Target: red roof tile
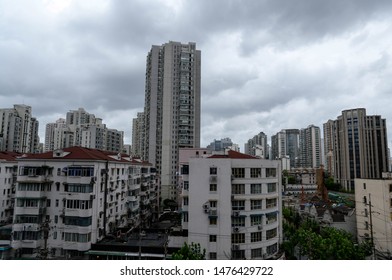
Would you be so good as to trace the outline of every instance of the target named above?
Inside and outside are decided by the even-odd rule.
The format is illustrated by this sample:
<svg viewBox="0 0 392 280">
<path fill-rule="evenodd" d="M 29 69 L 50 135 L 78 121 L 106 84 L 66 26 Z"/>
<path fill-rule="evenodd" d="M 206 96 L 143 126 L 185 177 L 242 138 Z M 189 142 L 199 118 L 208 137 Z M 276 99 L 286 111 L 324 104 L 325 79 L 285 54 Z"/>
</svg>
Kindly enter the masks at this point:
<svg viewBox="0 0 392 280">
<path fill-rule="evenodd" d="M 20 157 L 22 154 L 15 152 L 10 152 L 0 151 L 0 160 L 11 161 L 16 161 L 17 157 Z"/>
</svg>

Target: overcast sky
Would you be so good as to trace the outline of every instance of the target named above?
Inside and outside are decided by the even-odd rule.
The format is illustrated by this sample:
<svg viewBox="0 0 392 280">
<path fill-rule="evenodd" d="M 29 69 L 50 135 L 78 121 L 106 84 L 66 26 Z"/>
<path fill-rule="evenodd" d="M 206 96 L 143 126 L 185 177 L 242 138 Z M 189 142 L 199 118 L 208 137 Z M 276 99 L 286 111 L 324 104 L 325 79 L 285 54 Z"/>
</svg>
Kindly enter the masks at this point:
<svg viewBox="0 0 392 280">
<path fill-rule="evenodd" d="M 0 0 L 0 108 L 12 108 L 14 104 L 25 104 L 32 107 L 33 115 L 40 121 L 40 136 L 43 143 L 45 125 L 65 116 L 67 112 L 81 107 L 101 118 L 108 127 L 125 131 L 125 143 L 130 143 L 132 118 L 144 108 L 145 58 L 152 45 L 160 45 L 169 41 L 194 42 L 202 54 L 202 126 L 201 130 L 202 146 L 208 145 L 212 140 L 229 137 L 243 149 L 244 143 L 262 130 L 269 138 L 282 129 L 295 128 L 301 129 L 313 124 L 322 128 L 323 123 L 340 115 L 342 110 L 364 106 L 368 115 L 379 115 L 387 119 L 388 143 L 392 141 L 392 16 L 392 1 L 386 0 L 209 0 Z"/>
</svg>

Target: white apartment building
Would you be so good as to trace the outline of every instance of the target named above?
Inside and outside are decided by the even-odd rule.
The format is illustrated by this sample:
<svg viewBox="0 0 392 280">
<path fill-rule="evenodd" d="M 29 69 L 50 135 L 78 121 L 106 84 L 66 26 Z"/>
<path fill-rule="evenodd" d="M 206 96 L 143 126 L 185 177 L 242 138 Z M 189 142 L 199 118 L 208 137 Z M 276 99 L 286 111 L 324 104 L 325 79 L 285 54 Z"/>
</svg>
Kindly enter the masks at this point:
<svg viewBox="0 0 392 280">
<path fill-rule="evenodd" d="M 152 209 L 157 209 L 157 179 L 155 175 L 155 169 L 150 164 L 132 159 L 127 156 L 80 147 L 72 147 L 41 154 L 25 155 L 18 159 L 18 171 L 15 197 L 14 220 L 11 246 L 15 251 L 15 258 L 82 258 L 85 252 L 91 248 L 91 244 L 100 240 L 109 233 L 114 234 L 122 227 L 137 227 L 141 221 L 144 226 L 148 226 L 152 219 Z"/>
<path fill-rule="evenodd" d="M 39 142 L 38 129 L 39 123 L 36 118 L 32 117 L 32 110 L 30 106 L 24 105 L 14 105 L 14 108 L 0 109 L 0 151 L 5 151 L 25 153 L 34 153 L 39 151 Z"/>
<path fill-rule="evenodd" d="M 357 231 L 357 236 L 359 241 L 367 240 L 371 241 L 372 237 L 374 242 L 375 254 L 376 259 L 392 258 L 392 177 L 390 173 L 383 173 L 384 179 L 355 179 L 355 193 L 356 209 Z"/>
<path fill-rule="evenodd" d="M 21 154 L 12 152 L 0 152 L 0 225 L 11 224 L 12 222 L 14 206 L 16 180 L 17 172 L 17 158 Z"/>
<path fill-rule="evenodd" d="M 52 151 L 57 149 L 61 149 L 69 147 L 78 146 L 94 149 L 98 149 L 111 152 L 121 152 L 123 148 L 123 142 L 124 132 L 114 129 L 110 129 L 106 127 L 101 118 L 96 118 L 94 114 L 87 113 L 82 107 L 77 110 L 71 110 L 66 115 L 66 119 L 61 118 L 54 123 L 50 123 L 46 125 L 45 138 L 45 151 Z"/>
<path fill-rule="evenodd" d="M 189 158 L 189 164 L 182 160 L 180 172 L 182 190 L 182 222 L 183 230 L 188 230 L 188 243 L 199 243 L 206 252 L 207 259 L 268 259 L 277 255 L 282 237 L 282 222 L 281 207 L 282 203 L 281 190 L 281 170 L 280 161 L 272 161 L 258 158 L 230 150 L 222 154 L 207 155 L 199 153 Z"/>
</svg>

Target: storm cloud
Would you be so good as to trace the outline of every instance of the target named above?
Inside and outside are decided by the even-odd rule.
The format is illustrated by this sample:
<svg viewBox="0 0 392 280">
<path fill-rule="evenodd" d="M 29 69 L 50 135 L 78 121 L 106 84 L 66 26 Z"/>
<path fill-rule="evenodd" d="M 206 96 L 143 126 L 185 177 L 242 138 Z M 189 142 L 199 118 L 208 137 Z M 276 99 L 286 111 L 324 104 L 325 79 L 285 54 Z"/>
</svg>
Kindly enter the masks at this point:
<svg viewBox="0 0 392 280">
<path fill-rule="evenodd" d="M 40 135 L 43 141 L 45 124 L 65 115 L 67 111 L 82 107 L 101 118 L 109 127 L 125 131 L 125 143 L 130 143 L 131 123 L 137 112 L 144 109 L 145 58 L 152 45 L 160 45 L 168 41 L 195 42 L 202 53 L 202 145 L 206 146 L 214 139 L 229 137 L 242 148 L 245 141 L 261 131 L 270 136 L 285 128 L 304 128 L 311 124 L 320 126 L 329 119 L 334 119 L 346 108 L 365 107 L 369 114 L 377 114 L 387 119 L 388 131 L 391 131 L 392 114 L 388 106 L 392 99 L 391 65 L 392 1 L 350 0 L 345 1 L 285 0 L 228 0 L 112 1 L 107 0 L 81 1 L 72 0 L 52 1 L 5 0 L 0 2 L 0 108 L 8 108 L 21 103 L 32 106 L 34 115 L 40 122 Z"/>
</svg>

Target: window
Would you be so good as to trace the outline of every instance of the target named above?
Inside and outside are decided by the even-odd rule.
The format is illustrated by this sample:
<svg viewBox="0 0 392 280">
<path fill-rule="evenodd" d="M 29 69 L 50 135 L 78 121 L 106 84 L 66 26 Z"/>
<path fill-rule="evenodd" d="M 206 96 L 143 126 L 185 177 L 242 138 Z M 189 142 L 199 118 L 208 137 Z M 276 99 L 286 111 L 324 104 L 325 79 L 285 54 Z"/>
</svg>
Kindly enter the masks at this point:
<svg viewBox="0 0 392 280">
<path fill-rule="evenodd" d="M 267 250 L 267 254 L 270 255 L 276 253 L 278 250 L 277 244 L 273 244 L 273 245 L 268 246 L 266 252 Z"/>
<path fill-rule="evenodd" d="M 257 249 L 252 249 L 251 252 L 251 258 L 253 259 L 262 258 L 263 255 L 262 248 L 255 248 Z"/>
<path fill-rule="evenodd" d="M 245 233 L 235 233 L 231 235 L 232 243 L 232 244 L 236 244 L 245 243 Z"/>
<path fill-rule="evenodd" d="M 209 220 L 209 224 L 212 225 L 217 225 L 217 217 L 211 217 L 210 215 Z"/>
<path fill-rule="evenodd" d="M 367 202 L 367 197 L 365 196 L 363 196 L 363 203 L 366 204 Z"/>
<path fill-rule="evenodd" d="M 261 177 L 261 168 L 251 168 L 250 171 L 251 178 L 257 178 Z"/>
<path fill-rule="evenodd" d="M 210 192 L 216 192 L 217 190 L 217 184 L 210 184 Z"/>
<path fill-rule="evenodd" d="M 276 177 L 276 168 L 266 168 L 266 177 Z"/>
<path fill-rule="evenodd" d="M 261 194 L 262 192 L 262 185 L 260 184 L 251 184 L 251 194 Z"/>
<path fill-rule="evenodd" d="M 189 175 L 189 165 L 183 165 L 181 168 L 181 174 L 187 175 L 188 173 Z"/>
<path fill-rule="evenodd" d="M 262 209 L 262 200 L 251 200 L 251 210 L 258 210 Z"/>
<path fill-rule="evenodd" d="M 276 229 L 267 230 L 266 233 L 266 239 L 268 240 L 273 238 L 277 236 L 277 229 L 275 228 Z"/>
<path fill-rule="evenodd" d="M 189 217 L 188 212 L 183 212 L 182 214 L 183 218 L 183 222 L 188 222 L 189 221 Z"/>
<path fill-rule="evenodd" d="M 262 232 L 252 232 L 251 235 L 251 242 L 258 242 L 262 241 Z"/>
<path fill-rule="evenodd" d="M 183 205 L 185 206 L 189 205 L 189 198 L 187 197 L 183 197 Z"/>
<path fill-rule="evenodd" d="M 232 168 L 232 174 L 234 178 L 245 178 L 245 168 Z"/>
<path fill-rule="evenodd" d="M 210 252 L 209 255 L 209 259 L 212 260 L 216 260 L 217 258 L 217 253 L 215 252 Z"/>
<path fill-rule="evenodd" d="M 271 199 L 266 199 L 266 206 L 267 210 L 269 208 L 273 208 L 277 206 L 277 199 L 275 198 Z"/>
<path fill-rule="evenodd" d="M 185 181 L 184 180 L 183 185 L 184 190 L 189 190 L 189 181 Z"/>
<path fill-rule="evenodd" d="M 233 184 L 232 187 L 232 194 L 245 194 L 245 185 L 243 184 Z"/>
<path fill-rule="evenodd" d="M 233 250 L 232 253 L 232 259 L 237 260 L 241 260 L 245 259 L 245 250 Z"/>
<path fill-rule="evenodd" d="M 276 183 L 268 183 L 267 185 L 268 193 L 271 193 L 276 192 Z"/>
<path fill-rule="evenodd" d="M 67 176 L 80 177 L 90 177 L 94 176 L 94 167 L 78 166 L 69 166 L 67 172 Z"/>
<path fill-rule="evenodd" d="M 244 227 L 245 225 L 245 217 L 232 217 L 232 227 Z"/>
<path fill-rule="evenodd" d="M 241 210 L 245 210 L 245 201 L 243 200 L 233 200 L 232 203 L 232 210 L 236 211 Z"/>
<path fill-rule="evenodd" d="M 389 192 L 392 192 L 392 184 L 390 184 L 389 187 Z"/>
<path fill-rule="evenodd" d="M 210 175 L 217 175 L 217 167 L 210 167 Z"/>
<path fill-rule="evenodd" d="M 85 217 L 69 216 L 65 216 L 64 219 L 64 224 L 67 225 L 77 226 L 84 227 L 90 226 L 92 223 L 92 217 Z"/>
<path fill-rule="evenodd" d="M 260 225 L 262 224 L 262 216 L 260 215 L 252 215 L 251 218 L 251 226 Z"/>
<path fill-rule="evenodd" d="M 215 200 L 211 200 L 210 202 L 209 200 L 210 208 L 216 208 L 217 206 L 217 201 Z"/>
<path fill-rule="evenodd" d="M 366 190 L 366 183 L 363 183 L 363 189 Z"/>
<path fill-rule="evenodd" d="M 209 235 L 209 242 L 216 242 L 217 240 L 217 235 Z"/>
<path fill-rule="evenodd" d="M 267 223 L 272 223 L 277 221 L 277 212 L 273 212 L 271 213 L 267 213 L 266 216 L 266 220 L 269 222 Z"/>
</svg>

